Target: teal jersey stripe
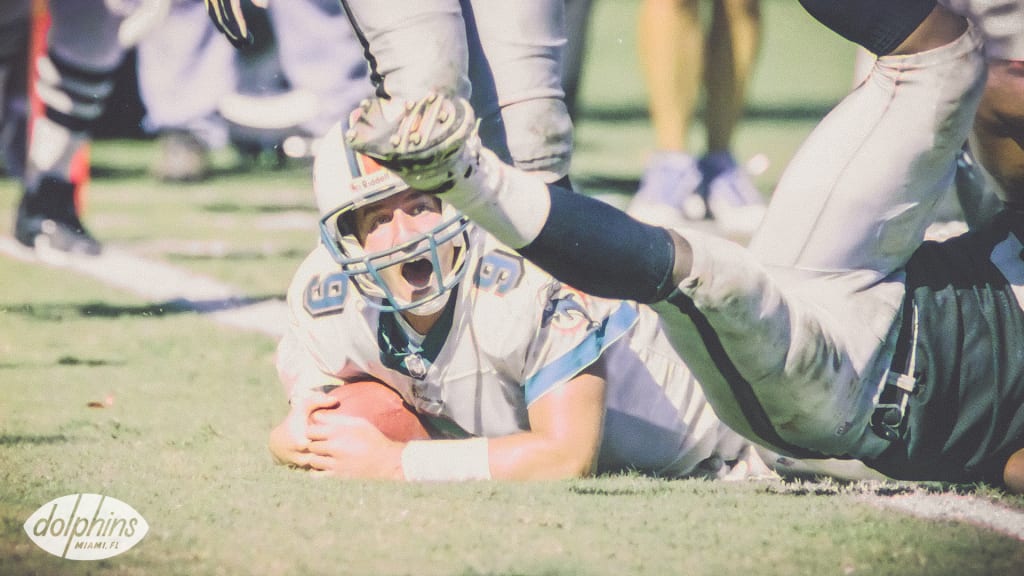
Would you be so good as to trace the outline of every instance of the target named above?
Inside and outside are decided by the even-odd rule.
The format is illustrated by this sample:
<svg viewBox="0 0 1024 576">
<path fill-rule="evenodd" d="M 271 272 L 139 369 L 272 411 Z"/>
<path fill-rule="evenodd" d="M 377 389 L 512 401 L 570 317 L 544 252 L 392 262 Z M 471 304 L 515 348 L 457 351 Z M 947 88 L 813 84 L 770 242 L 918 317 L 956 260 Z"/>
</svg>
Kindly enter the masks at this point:
<svg viewBox="0 0 1024 576">
<path fill-rule="evenodd" d="M 574 348 L 559 358 L 542 368 L 524 382 L 527 407 L 550 389 L 572 377 L 597 360 L 604 351 L 626 333 L 635 323 L 639 316 L 638 311 L 627 302 L 623 302 L 617 310 L 608 317 L 582 341 Z"/>
</svg>

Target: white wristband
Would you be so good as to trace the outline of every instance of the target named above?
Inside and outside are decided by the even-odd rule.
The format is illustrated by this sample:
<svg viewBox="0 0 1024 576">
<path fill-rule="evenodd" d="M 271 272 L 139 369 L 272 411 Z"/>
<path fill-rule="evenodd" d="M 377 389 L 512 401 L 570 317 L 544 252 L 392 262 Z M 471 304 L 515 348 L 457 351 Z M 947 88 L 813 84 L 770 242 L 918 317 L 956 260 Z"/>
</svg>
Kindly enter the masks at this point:
<svg viewBox="0 0 1024 576">
<path fill-rule="evenodd" d="M 407 481 L 450 481 L 487 480 L 491 478 L 489 466 L 488 443 L 486 438 L 474 438 L 462 440 L 433 440 L 408 442 L 403 450 L 401 458 L 403 473 Z"/>
</svg>

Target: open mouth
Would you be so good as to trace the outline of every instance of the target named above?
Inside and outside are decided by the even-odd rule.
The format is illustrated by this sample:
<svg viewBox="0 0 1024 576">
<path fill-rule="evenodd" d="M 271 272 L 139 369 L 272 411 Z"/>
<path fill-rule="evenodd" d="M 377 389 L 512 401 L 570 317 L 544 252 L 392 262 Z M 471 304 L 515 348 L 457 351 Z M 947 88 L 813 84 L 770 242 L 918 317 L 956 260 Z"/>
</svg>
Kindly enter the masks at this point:
<svg viewBox="0 0 1024 576">
<path fill-rule="evenodd" d="M 415 288 L 420 289 L 427 287 L 433 274 L 433 264 L 428 260 L 423 258 L 402 264 L 401 269 L 401 274 L 406 281 Z"/>
</svg>

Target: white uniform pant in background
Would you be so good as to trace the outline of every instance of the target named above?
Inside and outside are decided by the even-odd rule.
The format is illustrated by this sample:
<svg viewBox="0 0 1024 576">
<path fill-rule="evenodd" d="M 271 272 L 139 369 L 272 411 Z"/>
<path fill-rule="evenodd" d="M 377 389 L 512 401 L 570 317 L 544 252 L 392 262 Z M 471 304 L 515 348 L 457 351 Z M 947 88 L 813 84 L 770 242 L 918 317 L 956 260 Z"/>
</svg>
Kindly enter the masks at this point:
<svg viewBox="0 0 1024 576">
<path fill-rule="evenodd" d="M 149 131 L 181 130 L 197 135 L 209 148 L 220 148 L 228 143 L 228 126 L 217 112 L 224 97 L 240 89 L 236 51 L 210 22 L 204 4 L 197 0 L 175 0 L 167 20 L 145 37 L 138 47 L 140 92 L 147 108 L 146 127 Z M 269 3 L 268 16 L 274 32 L 276 53 L 284 79 L 291 89 L 302 89 L 316 97 L 316 111 L 300 128 L 312 136 L 321 136 L 336 122 L 346 117 L 370 91 L 365 62 L 351 26 L 336 0 L 291 0 Z M 279 86 L 263 87 L 262 92 L 273 92 Z M 258 91 L 259 87 L 247 87 L 244 91 Z"/>
</svg>

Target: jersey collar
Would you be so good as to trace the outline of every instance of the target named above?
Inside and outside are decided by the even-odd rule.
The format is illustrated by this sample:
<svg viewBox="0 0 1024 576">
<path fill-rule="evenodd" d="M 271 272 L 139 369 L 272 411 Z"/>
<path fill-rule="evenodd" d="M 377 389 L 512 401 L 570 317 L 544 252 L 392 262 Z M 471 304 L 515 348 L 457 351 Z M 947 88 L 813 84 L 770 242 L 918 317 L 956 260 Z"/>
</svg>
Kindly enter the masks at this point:
<svg viewBox="0 0 1024 576">
<path fill-rule="evenodd" d="M 452 290 L 452 294 L 447 303 L 442 314 L 423 340 L 422 345 L 418 346 L 410 342 L 408 336 L 393 312 L 381 312 L 378 324 L 378 342 L 381 362 L 387 367 L 410 377 L 421 379 L 425 377 L 429 368 L 436 359 L 448 336 L 453 325 L 454 313 L 458 299 L 458 284 Z"/>
</svg>

